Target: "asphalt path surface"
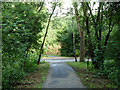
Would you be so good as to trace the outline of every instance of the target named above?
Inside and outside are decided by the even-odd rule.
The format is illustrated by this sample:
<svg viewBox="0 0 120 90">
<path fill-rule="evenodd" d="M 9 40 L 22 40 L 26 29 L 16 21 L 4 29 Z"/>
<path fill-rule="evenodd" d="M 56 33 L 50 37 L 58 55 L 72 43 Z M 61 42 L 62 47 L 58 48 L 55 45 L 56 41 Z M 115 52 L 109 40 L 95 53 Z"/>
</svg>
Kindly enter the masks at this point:
<svg viewBox="0 0 120 90">
<path fill-rule="evenodd" d="M 75 59 L 73 58 L 57 57 L 52 57 L 50 58 L 46 58 L 45 60 L 49 62 L 50 66 L 49 72 L 45 81 L 43 85 L 43 88 L 86 88 L 82 83 L 80 80 L 79 76 L 78 78 L 75 72 L 70 66 L 65 63 L 67 61 L 72 61 Z"/>
</svg>

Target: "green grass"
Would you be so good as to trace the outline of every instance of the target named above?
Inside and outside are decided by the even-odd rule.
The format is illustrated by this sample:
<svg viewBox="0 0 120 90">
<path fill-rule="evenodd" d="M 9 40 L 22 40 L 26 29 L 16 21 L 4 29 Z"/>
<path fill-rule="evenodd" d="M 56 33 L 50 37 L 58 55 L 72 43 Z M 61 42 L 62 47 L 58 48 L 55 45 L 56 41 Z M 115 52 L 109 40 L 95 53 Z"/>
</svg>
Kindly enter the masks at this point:
<svg viewBox="0 0 120 90">
<path fill-rule="evenodd" d="M 49 67 L 49 63 L 45 63 L 42 67 L 41 65 L 39 69 L 43 71 L 40 71 L 40 75 L 42 76 L 40 81 L 41 82 L 34 87 L 38 88 L 42 88 L 43 83 L 44 83 L 48 73 Z"/>
<path fill-rule="evenodd" d="M 43 61 L 40 61 L 40 64 L 48 63 L 47 62 Z"/>
<path fill-rule="evenodd" d="M 81 62 L 82 63 L 78 62 L 67 62 L 67 64 L 74 67 L 75 68 L 85 68 L 85 70 L 87 65 L 85 64 L 87 63 Z"/>
<path fill-rule="evenodd" d="M 113 84 L 110 80 L 107 79 L 103 76 L 99 76 L 97 73 L 98 71 L 92 68 L 92 64 L 90 61 L 89 67 L 89 71 L 87 68 L 87 63 L 85 62 L 67 62 L 67 64 L 73 68 L 77 74 L 84 86 L 86 86 L 88 88 L 117 88 L 117 86 Z"/>
<path fill-rule="evenodd" d="M 87 62 L 67 62 L 67 64 L 74 67 L 75 68 L 80 68 L 87 69 Z M 89 68 L 92 68 L 92 62 L 89 62 Z"/>
</svg>

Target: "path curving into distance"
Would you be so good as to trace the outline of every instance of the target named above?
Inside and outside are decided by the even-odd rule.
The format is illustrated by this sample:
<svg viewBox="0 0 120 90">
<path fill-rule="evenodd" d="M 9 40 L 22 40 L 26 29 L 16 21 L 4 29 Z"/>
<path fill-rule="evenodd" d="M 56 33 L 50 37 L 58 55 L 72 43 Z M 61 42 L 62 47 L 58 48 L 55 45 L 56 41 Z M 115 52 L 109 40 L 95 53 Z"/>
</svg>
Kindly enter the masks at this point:
<svg viewBox="0 0 120 90">
<path fill-rule="evenodd" d="M 61 59 L 61 63 L 59 59 L 58 63 L 56 60 L 53 61 L 55 61 L 57 62 L 49 62 L 50 66 L 49 72 L 45 81 L 43 85 L 43 88 L 85 88 L 87 87 L 83 86 L 82 81 L 81 83 L 79 76 L 78 78 L 74 70 L 64 62 L 62 62 L 63 60 L 62 61 Z M 57 58 L 56 56 L 55 58 Z"/>
</svg>

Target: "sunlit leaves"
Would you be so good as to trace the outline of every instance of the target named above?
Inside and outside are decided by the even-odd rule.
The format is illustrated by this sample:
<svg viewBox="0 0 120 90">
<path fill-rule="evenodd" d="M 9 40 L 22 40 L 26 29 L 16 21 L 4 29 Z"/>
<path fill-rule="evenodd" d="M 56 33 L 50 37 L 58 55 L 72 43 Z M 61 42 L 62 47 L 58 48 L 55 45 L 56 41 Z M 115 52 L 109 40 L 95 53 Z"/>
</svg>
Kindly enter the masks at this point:
<svg viewBox="0 0 120 90">
<path fill-rule="evenodd" d="M 13 2 L 11 3 L 7 2 L 3 2 L 2 9 L 2 38 L 3 36 L 2 45 L 2 53 L 3 63 L 2 61 L 3 69 L 3 85 L 9 85 L 17 80 L 18 80 L 24 76 L 24 72 L 23 70 L 27 69 L 26 68 L 24 64 L 27 59 L 29 63 L 29 59 L 26 54 L 27 54 L 28 51 L 30 51 L 30 49 L 38 49 L 40 45 L 41 44 L 36 41 L 42 37 L 37 35 L 42 31 L 44 23 L 46 20 L 46 10 L 45 12 L 43 8 L 43 10 L 45 13 L 42 12 L 36 13 L 33 12 L 37 12 L 36 6 L 33 6 L 36 5 L 41 5 L 38 3 L 36 3 L 33 5 L 32 3 L 27 4 L 29 3 Z M 35 64 L 31 64 L 31 66 L 33 65 Z M 6 74 L 10 73 L 9 74 L 9 75 Z"/>
</svg>

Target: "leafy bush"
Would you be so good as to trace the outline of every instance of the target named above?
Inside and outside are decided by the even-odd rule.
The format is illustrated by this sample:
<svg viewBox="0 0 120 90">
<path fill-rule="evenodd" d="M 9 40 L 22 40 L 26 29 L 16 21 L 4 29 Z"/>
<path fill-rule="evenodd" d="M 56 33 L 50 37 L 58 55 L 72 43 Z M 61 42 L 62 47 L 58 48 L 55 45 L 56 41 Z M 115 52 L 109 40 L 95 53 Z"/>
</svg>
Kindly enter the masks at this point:
<svg viewBox="0 0 120 90">
<path fill-rule="evenodd" d="M 118 85 L 119 81 L 119 79 L 118 81 L 119 77 L 118 74 L 119 76 L 118 71 L 119 70 L 118 67 L 115 65 L 117 65 L 116 62 L 112 61 L 114 62 L 108 62 L 110 61 L 104 63 L 104 71 L 103 69 L 99 69 L 98 72 L 99 77 L 100 76 L 104 76 L 112 81 L 117 85 Z"/>
<path fill-rule="evenodd" d="M 35 70 L 34 69 L 37 67 L 37 63 L 36 61 L 38 57 L 37 53 L 34 52 L 38 49 L 41 43 L 38 41 L 41 39 L 41 35 L 39 35 L 42 31 L 44 28 L 44 24 L 46 21 L 47 12 L 45 8 L 44 9 L 43 8 L 41 12 L 37 13 L 37 9 L 40 5 L 41 7 L 41 2 L 37 3 L 17 2 L 3 2 L 2 5 L 2 44 L 2 76 L 3 88 L 10 87 L 22 78 L 28 73 Z M 32 52 L 34 53 L 31 53 Z"/>
<path fill-rule="evenodd" d="M 2 77 L 3 75 L 2 79 L 3 83 L 3 88 L 7 88 L 12 86 L 12 85 L 16 84 L 16 82 L 20 81 L 23 77 L 29 73 L 34 71 L 38 66 L 36 62 L 37 60 L 36 56 L 38 55 L 36 55 L 31 53 L 30 52 L 28 56 L 31 56 L 26 59 L 25 67 L 20 57 L 19 60 L 18 57 L 17 58 L 18 60 L 12 60 L 14 61 L 10 60 L 9 58 L 9 60 L 13 62 L 11 63 L 12 62 L 7 62 L 3 63 L 2 72 Z"/>
<path fill-rule="evenodd" d="M 119 76 L 118 71 L 118 67 L 115 65 L 117 65 L 116 62 L 108 62 L 104 64 L 104 72 L 107 77 L 113 81 L 114 81 L 115 84 L 118 84 L 118 74 Z"/>
<path fill-rule="evenodd" d="M 24 71 L 28 73 L 33 72 L 37 67 L 37 58 L 38 58 L 36 54 L 35 56 L 35 52 L 33 53 L 30 52 L 27 59 L 25 63 Z"/>
<path fill-rule="evenodd" d="M 18 81 L 26 75 L 26 74 L 23 69 L 21 69 L 20 65 L 16 65 L 16 63 L 19 64 L 19 60 L 18 62 L 13 63 L 12 67 L 9 63 L 6 67 L 3 67 L 2 75 L 3 77 L 2 76 L 3 86 L 4 88 L 9 87 L 12 85 L 16 84 L 14 83 Z"/>
</svg>

